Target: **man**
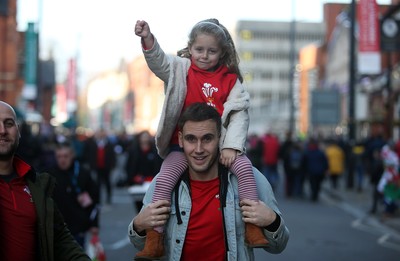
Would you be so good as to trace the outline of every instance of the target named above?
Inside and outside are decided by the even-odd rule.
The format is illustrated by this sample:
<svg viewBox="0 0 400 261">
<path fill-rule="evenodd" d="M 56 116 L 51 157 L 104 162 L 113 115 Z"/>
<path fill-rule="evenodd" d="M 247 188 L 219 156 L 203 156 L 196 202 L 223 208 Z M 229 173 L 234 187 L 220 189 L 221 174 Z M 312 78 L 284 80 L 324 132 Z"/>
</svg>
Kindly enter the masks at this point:
<svg viewBox="0 0 400 261">
<path fill-rule="evenodd" d="M 329 168 L 328 164 L 328 160 L 324 151 L 320 148 L 320 144 L 318 140 L 314 138 L 311 138 L 306 148 L 304 156 L 305 172 L 308 177 L 311 193 L 311 201 L 316 202 L 319 200 L 320 190 L 321 192 L 321 186 L 322 182 L 327 174 Z"/>
<path fill-rule="evenodd" d="M 237 178 L 219 163 L 219 146 L 221 131 L 221 120 L 219 114 L 214 108 L 202 103 L 196 103 L 187 108 L 179 120 L 179 145 L 183 150 L 188 161 L 189 168 L 183 175 L 171 198 L 171 202 L 163 200 L 151 203 L 152 195 L 154 191 L 154 179 L 143 200 L 144 206 L 140 212 L 128 226 L 128 232 L 131 242 L 139 249 L 143 249 L 146 233 L 156 233 L 152 228 L 165 225 L 165 240 L 156 243 L 165 245 L 165 253 L 160 253 L 167 260 L 254 260 L 253 249 L 245 245 L 245 221 L 261 227 L 270 245 L 265 250 L 271 253 L 280 253 L 285 249 L 289 236 L 289 232 L 280 213 L 270 185 L 264 176 L 254 168 L 254 173 L 257 184 L 260 201 L 243 200 L 239 202 L 237 182 Z M 135 260 L 150 260 L 145 255 Z"/>
<path fill-rule="evenodd" d="M 1 260 L 7 261 L 22 260 L 27 261 L 46 260 L 50 261 L 71 260 L 90 260 L 78 243 L 74 240 L 54 202 L 50 196 L 55 184 L 54 179 L 46 173 L 37 174 L 32 167 L 15 155 L 19 142 L 20 134 L 14 109 L 7 103 L 0 101 L 0 217 L 0 252 Z"/>
<path fill-rule="evenodd" d="M 280 145 L 278 137 L 271 131 L 269 129 L 262 139 L 263 143 L 263 173 L 266 177 L 274 190 L 277 188 L 279 180 L 278 166 L 279 158 Z"/>
<path fill-rule="evenodd" d="M 75 155 L 72 146 L 68 141 L 63 143 L 58 144 L 55 151 L 56 167 L 50 172 L 56 179 L 57 184 L 54 194 L 54 199 L 64 217 L 69 229 L 76 240 L 84 249 L 85 246 L 85 237 L 89 229 L 92 235 L 97 235 L 98 231 L 98 188 L 90 176 L 90 169 L 75 159 Z"/>
<path fill-rule="evenodd" d="M 96 184 L 98 185 L 100 202 L 102 198 L 100 194 L 102 193 L 101 187 L 103 183 L 106 190 L 106 196 L 105 200 L 107 205 L 111 204 L 112 195 L 111 176 L 112 171 L 116 165 L 116 155 L 114 150 L 114 146 L 109 139 L 105 130 L 104 129 L 100 129 L 95 136 L 87 139 L 83 147 L 84 154 L 83 157 L 83 161 L 90 166 L 91 170 L 96 172 Z"/>
</svg>

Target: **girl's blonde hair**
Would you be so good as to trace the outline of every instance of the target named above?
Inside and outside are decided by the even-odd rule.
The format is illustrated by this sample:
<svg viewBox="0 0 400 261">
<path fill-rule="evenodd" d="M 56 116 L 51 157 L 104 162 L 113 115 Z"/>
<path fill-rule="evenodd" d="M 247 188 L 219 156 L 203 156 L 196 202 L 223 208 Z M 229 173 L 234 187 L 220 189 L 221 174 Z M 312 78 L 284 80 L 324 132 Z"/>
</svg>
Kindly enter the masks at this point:
<svg viewBox="0 0 400 261">
<path fill-rule="evenodd" d="M 189 50 L 193 44 L 196 38 L 200 34 L 206 34 L 213 35 L 217 40 L 221 49 L 223 54 L 219 61 L 219 65 L 223 65 L 227 66 L 230 72 L 237 74 L 239 80 L 243 83 L 243 77 L 241 74 L 239 67 L 239 57 L 236 51 L 234 43 L 230 34 L 228 30 L 216 19 L 212 18 L 201 21 L 194 26 L 189 34 L 189 39 L 186 47 L 178 52 L 178 56 L 187 58 L 191 57 Z"/>
</svg>

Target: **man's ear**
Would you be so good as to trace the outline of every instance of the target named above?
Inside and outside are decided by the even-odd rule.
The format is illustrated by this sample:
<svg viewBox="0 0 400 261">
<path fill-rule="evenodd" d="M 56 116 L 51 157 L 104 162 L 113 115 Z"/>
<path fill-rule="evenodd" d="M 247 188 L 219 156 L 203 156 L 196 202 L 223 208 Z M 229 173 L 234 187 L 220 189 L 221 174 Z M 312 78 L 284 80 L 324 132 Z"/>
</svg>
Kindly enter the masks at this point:
<svg viewBox="0 0 400 261">
<path fill-rule="evenodd" d="M 179 131 L 178 134 L 178 139 L 180 148 L 183 148 L 183 135 L 181 131 Z"/>
</svg>

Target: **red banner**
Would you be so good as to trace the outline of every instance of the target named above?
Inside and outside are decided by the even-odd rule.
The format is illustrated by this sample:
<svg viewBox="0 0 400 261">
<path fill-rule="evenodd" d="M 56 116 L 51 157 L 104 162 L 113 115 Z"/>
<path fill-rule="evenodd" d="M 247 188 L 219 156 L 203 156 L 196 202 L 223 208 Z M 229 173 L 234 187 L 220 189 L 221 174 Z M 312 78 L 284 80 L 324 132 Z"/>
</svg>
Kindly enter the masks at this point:
<svg viewBox="0 0 400 261">
<path fill-rule="evenodd" d="M 71 101 L 75 101 L 77 97 L 77 93 L 76 88 L 77 88 L 76 83 L 76 63 L 75 59 L 71 59 L 69 60 L 68 69 L 68 73 L 66 87 L 67 96 L 67 100 Z"/>
<path fill-rule="evenodd" d="M 379 20 L 379 13 L 378 6 L 375 0 L 358 0 L 358 10 L 357 15 L 358 13 L 359 33 L 359 52 L 380 52 L 380 43 Z"/>
<path fill-rule="evenodd" d="M 65 87 L 63 84 L 57 84 L 56 87 L 56 117 L 57 117 L 59 121 L 64 121 L 66 120 L 67 110 L 67 97 Z"/>
</svg>

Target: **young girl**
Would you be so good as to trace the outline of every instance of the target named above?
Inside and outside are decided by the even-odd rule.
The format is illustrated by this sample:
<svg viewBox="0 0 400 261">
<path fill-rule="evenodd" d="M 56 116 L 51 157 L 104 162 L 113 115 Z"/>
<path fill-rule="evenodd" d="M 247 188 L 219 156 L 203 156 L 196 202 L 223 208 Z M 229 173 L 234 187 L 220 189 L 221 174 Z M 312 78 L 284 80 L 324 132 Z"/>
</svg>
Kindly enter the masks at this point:
<svg viewBox="0 0 400 261">
<path fill-rule="evenodd" d="M 159 174 L 157 178 L 152 203 L 162 199 L 170 200 L 172 191 L 180 176 L 187 168 L 188 164 L 183 153 L 178 144 L 178 135 L 177 122 L 181 112 L 189 105 L 195 102 L 204 102 L 216 109 L 222 117 L 223 127 L 220 162 L 231 170 L 238 178 L 238 188 L 240 200 L 247 199 L 258 201 L 257 189 L 252 170 L 252 165 L 249 159 L 244 155 L 244 151 L 249 122 L 248 110 L 249 104 L 249 94 L 244 90 L 243 79 L 238 66 L 239 61 L 233 41 L 227 29 L 216 19 L 207 19 L 198 23 L 193 27 L 189 36 L 188 46 L 178 52 L 178 56 L 166 55 L 160 47 L 156 39 L 150 30 L 148 23 L 144 21 L 137 21 L 135 28 L 135 34 L 141 37 L 143 52 L 149 67 L 165 84 L 165 99 L 162 113 L 156 136 L 156 143 L 159 154 L 164 160 Z M 148 230 L 144 250 L 138 253 L 136 257 L 141 258 L 153 259 L 162 256 L 164 251 L 162 241 L 163 227 L 153 230 Z M 246 243 L 253 247 L 266 247 L 268 243 L 261 228 L 246 222 Z"/>
</svg>

